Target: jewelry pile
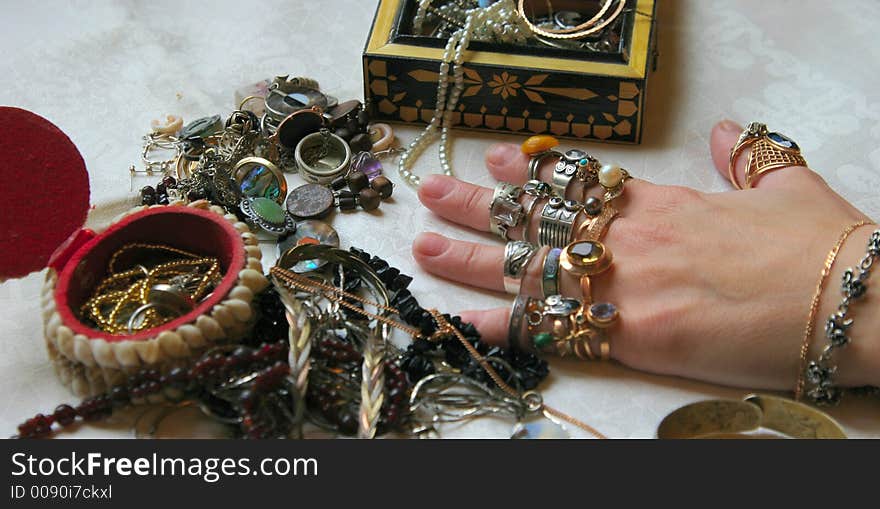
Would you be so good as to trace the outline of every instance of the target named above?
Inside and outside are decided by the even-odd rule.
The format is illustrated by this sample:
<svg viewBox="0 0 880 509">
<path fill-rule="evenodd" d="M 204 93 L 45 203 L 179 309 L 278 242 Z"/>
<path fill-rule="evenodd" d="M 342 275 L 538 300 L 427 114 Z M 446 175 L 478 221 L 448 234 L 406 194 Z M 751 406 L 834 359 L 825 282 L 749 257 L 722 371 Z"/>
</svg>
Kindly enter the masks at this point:
<svg viewBox="0 0 880 509">
<path fill-rule="evenodd" d="M 412 279 L 383 260 L 356 249 L 340 250 L 338 234 L 319 220 L 334 206 L 348 211 L 356 205 L 370 210 L 392 194 L 392 184 L 384 177 L 376 154 L 363 150 L 350 155 L 364 140 L 351 133 L 377 131 L 379 148 L 387 152 L 391 128 L 366 124 L 361 106 L 348 103 L 343 109 L 350 122 L 338 123 L 339 111 L 325 116 L 319 107 L 334 102 L 319 92 L 312 80 L 277 78 L 262 101 L 263 115 L 239 108 L 223 122 L 219 116 L 203 118 L 184 126 L 180 117 L 169 117 L 167 124 L 156 123 L 145 148 L 145 173 L 164 172 L 158 186 L 141 189 L 141 203 L 153 205 L 183 201 L 217 206 L 259 228 L 263 237 L 278 238 L 281 256 L 269 276 L 274 284 L 253 297 L 255 312 L 251 332 L 238 342 L 218 342 L 196 358 L 181 358 L 170 364 L 128 369 L 124 380 L 75 406 L 63 404 L 50 414 L 34 416 L 19 427 L 20 438 L 43 437 L 80 421 L 91 422 L 109 417 L 115 409 L 145 405 L 195 406 L 212 419 L 228 425 L 235 435 L 250 438 L 303 437 L 317 429 L 366 438 L 388 433 L 425 437 L 438 435 L 437 424 L 493 413 L 512 416 L 518 422 L 535 415 L 563 415 L 570 423 L 597 434 L 587 425 L 545 406 L 535 389 L 548 373 L 546 362 L 529 353 L 487 346 L 471 323 L 421 307 L 408 288 Z M 81 309 L 81 318 L 92 327 L 123 336 L 155 328 L 194 309 L 222 277 L 221 261 L 164 244 L 136 243 L 123 245 L 109 259 L 104 276 Z M 302 101 L 302 107 L 280 119 L 274 109 L 291 102 L 276 101 L 277 89 Z M 288 192 L 285 172 L 295 169 L 309 182 Z M 157 148 L 175 147 L 175 160 L 154 161 Z M 395 329 L 413 340 L 402 350 L 389 340 Z M 258 101 L 245 97 L 241 105 Z"/>
<path fill-rule="evenodd" d="M 206 199 L 243 219 L 253 228 L 270 235 L 283 236 L 295 233 L 297 220 L 324 217 L 335 208 L 344 211 L 377 209 L 382 201 L 392 197 L 393 185 L 382 173 L 381 156 L 395 154 L 393 130 L 386 124 L 371 124 L 363 105 L 357 100 L 342 102 L 321 92 L 317 83 L 309 78 L 280 76 L 267 84 L 265 96 L 246 96 L 225 120 L 219 115 L 200 118 L 185 125 L 180 117 L 169 116 L 166 123 L 155 121 L 142 151 L 143 168 L 130 167 L 130 174 L 164 175 L 158 184 L 140 189 L 141 201 L 144 205 L 165 204 L 178 200 L 189 202 Z M 289 193 L 286 173 L 298 173 L 308 182 Z M 166 159 L 158 159 L 158 152 L 166 152 Z"/>
<path fill-rule="evenodd" d="M 456 317 L 424 309 L 407 289 L 412 279 L 383 260 L 353 247 L 349 252 L 323 245 L 301 245 L 290 250 L 290 260 L 324 259 L 323 268 L 306 276 L 277 266 L 270 271 L 275 285 L 255 297 L 259 315 L 250 336 L 240 343 L 215 347 L 187 366 L 179 366 L 164 372 L 147 368 L 131 373 L 126 382 L 76 405 L 60 405 L 49 415 L 38 414 L 19 426 L 19 438 L 45 437 L 78 421 L 93 422 L 109 417 L 115 409 L 148 403 L 181 405 L 194 404 L 217 421 L 227 424 L 243 438 L 302 437 L 304 423 L 343 435 L 355 435 L 366 438 L 386 433 L 427 437 L 436 435 L 438 423 L 475 417 L 489 412 L 510 415 L 518 420 L 543 412 L 554 417 L 559 413 L 544 405 L 535 389 L 548 373 L 546 362 L 531 354 L 485 345 L 474 327 Z M 400 350 L 387 340 L 392 327 L 415 339 L 407 348 Z M 586 424 L 571 420 L 574 424 L 592 430 Z"/>
<path fill-rule="evenodd" d="M 520 424 L 535 414 L 561 420 L 601 437 L 591 426 L 546 406 L 535 389 L 548 374 L 547 365 L 533 353 L 547 346 L 539 330 L 552 315 L 558 353 L 568 350 L 591 357 L 592 333 L 615 322 L 615 307 L 591 305 L 588 292 L 578 307 L 561 298 L 552 283 L 561 270 L 585 271 L 582 286 L 610 263 L 610 253 L 594 266 L 577 245 L 547 257 L 558 262 L 554 272 L 548 264 L 545 288 L 561 301 L 523 302 L 535 349 L 519 344 L 509 350 L 485 345 L 473 325 L 422 307 L 407 288 L 412 279 L 382 260 L 357 249 L 340 250 L 338 233 L 321 220 L 332 211 L 374 210 L 393 194 L 393 184 L 382 173 L 381 157 L 398 153 L 391 127 L 372 122 L 359 100 L 341 102 L 322 92 L 315 79 L 280 76 L 237 91 L 238 108 L 228 116 L 212 115 L 186 123 L 176 115 L 154 122 L 141 151 L 142 167 L 130 166 L 130 177 L 160 175 L 158 184 L 140 189 L 140 204 L 204 203 L 244 222 L 265 240 L 277 241 L 280 258 L 268 275 L 274 285 L 252 297 L 257 308 L 251 332 L 238 342 L 217 342 L 197 358 L 179 358 L 175 364 L 126 370 L 127 379 L 75 406 L 61 405 L 50 415 L 38 415 L 19 426 L 20 437 L 40 437 L 76 422 L 103 419 L 116 408 L 147 403 L 197 406 L 204 414 L 229 425 L 240 437 L 303 437 L 315 426 L 338 434 L 369 438 L 390 432 L 423 437 L 437 434 L 437 424 L 489 414 L 512 416 Z M 79 313 L 84 323 L 108 333 L 123 336 L 157 328 L 195 309 L 224 276 L 221 260 L 165 244 L 134 243 L 118 248 Z M 405 182 L 418 186 L 419 178 L 410 172 L 416 158 L 435 138 L 441 140 L 440 171 L 452 175 L 448 145 L 451 117 L 464 90 L 464 54 L 472 40 L 524 44 L 555 22 L 567 33 L 589 30 L 608 34 L 623 1 L 606 0 L 599 15 L 588 22 L 569 12 L 529 20 L 521 2 L 420 1 L 412 27 L 448 39 L 440 70 L 437 107 L 427 129 L 402 151 L 398 169 Z M 534 180 L 522 189 L 510 186 L 498 190 L 492 207 L 493 229 L 504 238 L 508 229 L 538 213 L 541 218 L 540 243 L 562 244 L 575 228 L 575 217 L 584 210 L 594 218 L 599 237 L 614 215 L 609 202 L 621 192 L 625 171 L 615 175 L 578 150 L 559 155 L 541 150 L 534 167 L 545 157 L 559 157 L 560 173 L 549 185 Z M 505 286 L 515 292 L 525 266 L 536 253 L 530 243 L 511 243 L 505 263 Z M 592 198 L 584 205 L 564 199 L 565 184 L 572 175 L 602 183 L 607 190 L 604 203 Z M 389 341 L 394 330 L 413 339 L 404 350 Z M 296 172 L 307 182 L 289 190 L 286 174 Z M 516 436 L 544 433 L 520 425 Z M 514 204 L 521 194 L 534 198 L 523 208 Z M 544 37 L 568 41 L 581 37 Z M 607 358 L 606 341 L 598 350 Z"/>
</svg>

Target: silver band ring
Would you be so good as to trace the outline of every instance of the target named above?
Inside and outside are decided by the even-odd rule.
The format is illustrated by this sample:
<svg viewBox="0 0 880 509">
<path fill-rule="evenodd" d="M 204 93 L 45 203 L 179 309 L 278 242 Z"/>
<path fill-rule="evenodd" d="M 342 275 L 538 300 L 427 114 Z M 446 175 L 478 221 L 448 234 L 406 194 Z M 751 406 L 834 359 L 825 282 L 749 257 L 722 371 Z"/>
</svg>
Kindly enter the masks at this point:
<svg viewBox="0 0 880 509">
<path fill-rule="evenodd" d="M 528 265 L 537 251 L 537 247 L 525 241 L 511 241 L 506 244 L 505 248 L 503 268 L 503 281 L 505 292 L 516 295 L 520 293 L 520 287 Z"/>
<path fill-rule="evenodd" d="M 524 332 L 526 306 L 529 299 L 528 295 L 519 294 L 514 301 L 512 305 L 508 329 L 508 339 L 509 347 L 514 350 L 524 350 L 522 343 Z"/>
<path fill-rule="evenodd" d="M 523 206 L 516 201 L 523 192 L 522 188 L 506 182 L 500 182 L 495 187 L 489 209 L 489 228 L 491 232 L 506 240 L 508 239 L 508 229 L 516 226 L 522 218 L 523 212 Z"/>
<path fill-rule="evenodd" d="M 553 157 L 562 158 L 562 153 L 552 150 L 547 151 L 531 156 L 528 167 L 528 176 L 529 180 L 537 180 L 538 178 L 537 174 L 544 159 L 548 157 Z"/>
</svg>

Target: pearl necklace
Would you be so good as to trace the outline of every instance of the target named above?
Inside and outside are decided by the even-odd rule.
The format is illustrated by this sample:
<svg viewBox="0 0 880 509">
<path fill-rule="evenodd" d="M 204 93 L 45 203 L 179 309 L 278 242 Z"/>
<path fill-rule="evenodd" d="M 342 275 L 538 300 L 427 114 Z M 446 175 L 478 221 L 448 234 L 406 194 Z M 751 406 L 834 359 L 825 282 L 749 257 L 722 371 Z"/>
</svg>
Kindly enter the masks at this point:
<svg viewBox="0 0 880 509">
<path fill-rule="evenodd" d="M 453 33 L 447 42 L 440 64 L 435 111 L 429 124 L 407 147 L 398 162 L 398 173 L 405 182 L 416 189 L 420 183 L 420 178 L 412 172 L 412 167 L 425 149 L 439 137 L 440 141 L 439 152 L 440 168 L 443 175 L 453 176 L 449 154 L 449 130 L 453 122 L 453 116 L 464 87 L 464 53 L 477 30 L 487 38 L 494 38 L 504 42 L 525 39 L 511 0 L 501 0 L 488 7 L 468 10 L 464 26 Z M 423 13 L 432 0 L 422 0 L 418 12 Z M 452 89 L 447 96 L 450 78 L 449 72 L 452 68 Z"/>
</svg>

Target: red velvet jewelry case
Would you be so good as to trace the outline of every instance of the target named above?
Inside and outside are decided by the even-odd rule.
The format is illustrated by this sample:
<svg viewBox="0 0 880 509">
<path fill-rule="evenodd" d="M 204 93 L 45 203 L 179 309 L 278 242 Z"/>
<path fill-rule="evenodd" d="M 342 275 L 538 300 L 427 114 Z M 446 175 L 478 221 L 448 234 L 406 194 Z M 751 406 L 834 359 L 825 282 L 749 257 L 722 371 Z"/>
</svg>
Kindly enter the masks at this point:
<svg viewBox="0 0 880 509">
<path fill-rule="evenodd" d="M 79 396 L 96 394 L 125 381 L 127 374 L 148 365 L 161 371 L 185 363 L 214 345 L 243 337 L 253 323 L 252 297 L 269 284 L 263 274 L 257 237 L 235 216 L 205 202 L 134 208 L 114 220 L 105 230 L 83 230 L 89 202 L 88 176 L 83 158 L 68 137 L 48 120 L 18 108 L 0 107 L 0 157 L 4 182 L 0 197 L 7 204 L 0 218 L 0 280 L 24 275 L 48 267 L 41 298 L 47 351 L 61 381 Z M 79 319 L 76 312 L 105 274 L 108 260 L 119 248 L 134 241 L 163 244 L 218 259 L 223 276 L 211 294 L 189 312 L 158 327 L 127 335 L 115 335 L 93 328 Z"/>
</svg>

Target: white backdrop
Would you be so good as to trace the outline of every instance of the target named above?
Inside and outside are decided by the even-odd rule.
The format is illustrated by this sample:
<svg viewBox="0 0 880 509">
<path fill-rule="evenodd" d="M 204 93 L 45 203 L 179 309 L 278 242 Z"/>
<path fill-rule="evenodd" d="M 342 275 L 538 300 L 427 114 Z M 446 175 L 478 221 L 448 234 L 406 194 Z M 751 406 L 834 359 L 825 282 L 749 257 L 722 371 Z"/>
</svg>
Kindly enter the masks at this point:
<svg viewBox="0 0 880 509">
<path fill-rule="evenodd" d="M 74 140 L 89 167 L 92 198 L 91 224 L 101 224 L 136 202 L 129 190 L 127 167 L 139 159 L 140 138 L 149 128 L 150 120 L 171 112 L 187 119 L 232 111 L 234 88 L 281 73 L 316 77 L 326 91 L 343 99 L 362 96 L 361 54 L 376 4 L 374 0 L 322 0 L 177 2 L 173 1 L 22 2 L 4 0 L 0 2 L 0 104 L 19 106 L 49 118 Z M 708 133 L 713 122 L 726 117 L 742 123 L 758 119 L 798 140 L 811 163 L 838 191 L 873 218 L 880 218 L 880 88 L 876 87 L 880 58 L 875 23 L 880 17 L 880 3 L 873 1 L 667 1 L 659 7 L 660 66 L 649 82 L 646 128 L 641 146 L 588 144 L 586 148 L 655 182 L 688 185 L 704 190 L 724 191 L 728 186 L 712 168 L 708 150 Z M 544 386 L 546 402 L 586 421 L 612 437 L 652 437 L 662 416 L 682 404 L 711 397 L 741 397 L 746 391 L 639 373 L 621 367 L 551 360 L 551 377 Z M 0 284 L 0 436 L 12 435 L 20 420 L 74 398 L 56 380 L 44 352 L 38 299 L 42 273 Z M 381 213 L 337 216 L 334 221 L 345 246 L 356 245 L 382 256 L 417 279 L 412 288 L 424 306 L 450 311 L 506 305 L 507 297 L 448 283 L 419 271 L 410 254 L 410 242 L 419 231 L 432 230 L 465 240 L 488 240 L 488 236 L 459 230 L 420 207 L 413 191 L 400 184 L 393 203 L 382 204 Z M 517 137 L 461 133 L 455 137 L 453 163 L 458 176 L 481 185 L 493 185 L 482 164 L 484 150 L 494 141 L 522 141 Z M 880 403 L 851 398 L 831 413 L 842 422 L 851 436 L 880 436 Z M 485 420 L 448 432 L 450 436 L 507 437 L 510 424 Z M 131 436 L 127 426 L 80 429 L 74 436 Z M 423 173 L 436 169 L 436 153 L 429 150 L 416 168 Z M 412 139 L 415 129 L 399 129 L 401 139 Z M 20 199 L 27 200 L 29 190 L 21 189 Z M 135 189 L 153 181 L 135 181 Z"/>
</svg>

